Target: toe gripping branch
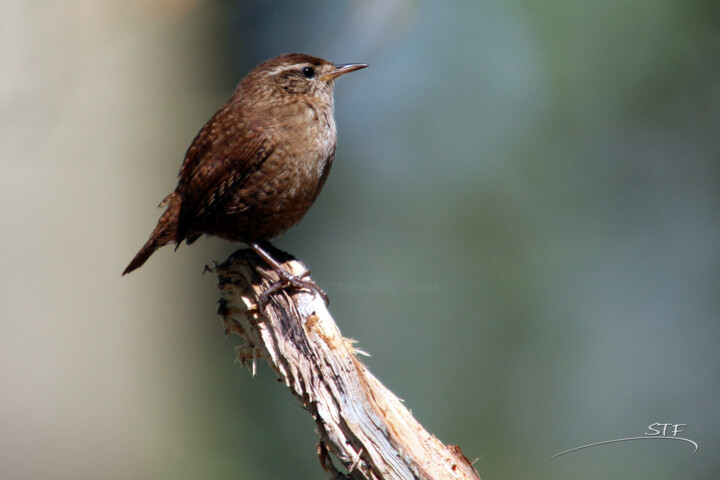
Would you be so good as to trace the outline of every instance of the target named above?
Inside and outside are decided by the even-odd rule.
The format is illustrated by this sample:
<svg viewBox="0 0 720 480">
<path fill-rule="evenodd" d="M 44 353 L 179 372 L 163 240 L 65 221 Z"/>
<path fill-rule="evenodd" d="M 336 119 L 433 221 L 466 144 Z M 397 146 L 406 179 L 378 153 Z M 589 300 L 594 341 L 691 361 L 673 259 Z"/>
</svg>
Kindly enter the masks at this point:
<svg viewBox="0 0 720 480">
<path fill-rule="evenodd" d="M 271 267 L 273 271 L 279 278 L 271 283 L 271 285 L 260 294 L 258 301 L 258 309 L 264 312 L 266 306 L 272 295 L 284 289 L 299 290 L 308 290 L 321 297 L 326 306 L 330 304 L 326 292 L 319 287 L 315 282 L 308 278 L 310 274 L 310 270 L 306 269 L 298 275 L 290 272 L 279 263 L 268 251 L 272 249 L 278 258 L 285 257 L 289 257 L 286 259 L 293 259 L 288 254 L 272 247 L 269 243 L 262 245 L 258 243 L 251 243 L 249 245 L 255 253 Z M 267 275 L 263 270 L 259 270 L 260 274 Z"/>
</svg>

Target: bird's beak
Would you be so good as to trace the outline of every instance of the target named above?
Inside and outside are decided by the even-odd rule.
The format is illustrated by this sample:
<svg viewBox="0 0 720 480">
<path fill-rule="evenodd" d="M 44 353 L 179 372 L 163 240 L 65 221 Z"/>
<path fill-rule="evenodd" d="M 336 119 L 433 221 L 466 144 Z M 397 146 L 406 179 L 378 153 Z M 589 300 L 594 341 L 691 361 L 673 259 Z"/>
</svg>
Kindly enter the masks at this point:
<svg viewBox="0 0 720 480">
<path fill-rule="evenodd" d="M 325 81 L 333 80 L 345 74 L 361 69 L 368 67 L 368 64 L 343 64 L 341 65 L 336 65 L 336 70 L 332 72 L 325 74 L 319 79 Z"/>
</svg>

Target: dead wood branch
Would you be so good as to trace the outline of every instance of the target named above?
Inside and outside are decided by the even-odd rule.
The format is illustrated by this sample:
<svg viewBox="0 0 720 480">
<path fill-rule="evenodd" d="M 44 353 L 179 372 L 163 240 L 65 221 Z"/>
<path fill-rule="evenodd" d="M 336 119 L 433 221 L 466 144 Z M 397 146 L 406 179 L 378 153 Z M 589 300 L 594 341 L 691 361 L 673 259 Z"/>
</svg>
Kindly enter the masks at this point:
<svg viewBox="0 0 720 480">
<path fill-rule="evenodd" d="M 456 446 L 446 446 L 424 429 L 397 398 L 373 376 L 357 358 L 352 342 L 342 337 L 322 299 L 310 293 L 283 290 L 272 295 L 264 316 L 256 308 L 257 297 L 277 279 L 276 274 L 250 250 L 241 250 L 232 255 L 225 263 L 216 267 L 221 295 L 220 312 L 227 332 L 241 335 L 245 340 L 237 349 L 238 360 L 251 366 L 254 373 L 257 360 L 265 360 L 315 420 L 319 437 L 318 452 L 322 466 L 333 479 L 341 478 L 382 480 L 393 479 L 479 479 L 478 474 Z M 277 250 L 272 252 L 287 270 L 297 275 L 305 271 L 305 265 Z M 330 453 L 334 455 L 347 473 L 341 473 L 331 460 Z"/>
</svg>

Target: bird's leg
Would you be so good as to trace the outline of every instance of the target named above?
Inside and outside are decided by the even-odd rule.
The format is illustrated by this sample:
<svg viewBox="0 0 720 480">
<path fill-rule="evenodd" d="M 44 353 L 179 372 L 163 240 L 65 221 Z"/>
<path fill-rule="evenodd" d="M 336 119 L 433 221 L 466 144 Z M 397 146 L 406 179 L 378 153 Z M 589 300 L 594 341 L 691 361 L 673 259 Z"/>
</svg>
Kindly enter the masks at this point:
<svg viewBox="0 0 720 480">
<path fill-rule="evenodd" d="M 294 275 L 285 269 L 266 251 L 258 244 L 258 243 L 254 242 L 248 244 L 254 251 L 259 256 L 280 276 L 280 280 L 272 285 L 260 294 L 259 299 L 259 307 L 262 312 L 271 295 L 276 292 L 287 286 L 297 289 L 307 289 L 319 295 L 324 301 L 327 306 L 330 303 L 326 293 L 313 281 L 304 278 L 310 274 L 310 271 L 306 269 L 301 275 Z"/>
</svg>

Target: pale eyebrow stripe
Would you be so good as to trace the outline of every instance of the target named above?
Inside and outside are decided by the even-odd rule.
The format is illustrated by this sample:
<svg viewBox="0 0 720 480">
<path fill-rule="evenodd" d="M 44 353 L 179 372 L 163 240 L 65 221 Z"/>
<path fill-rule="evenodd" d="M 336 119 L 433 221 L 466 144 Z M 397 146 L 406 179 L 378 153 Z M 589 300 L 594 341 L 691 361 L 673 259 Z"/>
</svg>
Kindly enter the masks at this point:
<svg viewBox="0 0 720 480">
<path fill-rule="evenodd" d="M 289 71 L 297 69 L 297 67 L 301 66 L 305 66 L 308 64 L 299 64 L 288 67 L 289 66 L 279 66 L 268 72 L 273 75 L 278 74 L 285 71 Z"/>
</svg>

